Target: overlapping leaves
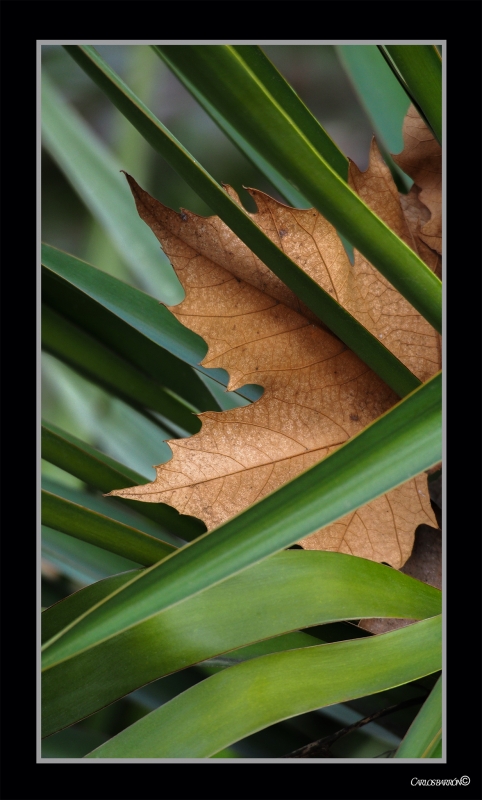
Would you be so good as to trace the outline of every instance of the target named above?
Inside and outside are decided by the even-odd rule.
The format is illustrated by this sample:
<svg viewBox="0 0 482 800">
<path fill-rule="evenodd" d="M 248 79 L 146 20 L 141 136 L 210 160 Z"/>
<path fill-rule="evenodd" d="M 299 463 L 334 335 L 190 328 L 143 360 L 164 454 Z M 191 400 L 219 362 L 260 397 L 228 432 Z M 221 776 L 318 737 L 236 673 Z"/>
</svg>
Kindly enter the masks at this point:
<svg viewBox="0 0 482 800">
<path fill-rule="evenodd" d="M 183 210 L 180 215 L 164 207 L 127 176 L 141 217 L 149 224 L 172 263 L 186 291 L 186 300 L 171 309 L 178 319 L 205 339 L 210 347 L 202 366 L 226 368 L 230 376 L 229 390 L 256 382 L 265 388 L 264 396 L 251 406 L 220 413 L 202 413 L 202 431 L 189 439 L 169 441 L 174 458 L 157 469 L 157 480 L 144 486 L 112 492 L 131 499 L 172 504 L 181 512 L 201 518 L 212 529 L 323 458 L 395 404 L 397 398 L 387 386 L 317 320 L 307 307 L 216 217 L 204 219 Z M 259 210 L 252 218 L 295 262 L 378 338 L 421 380 L 428 380 L 440 367 L 440 336 L 357 250 L 352 267 L 334 228 L 315 209 L 299 210 L 286 207 L 261 192 L 250 190 Z M 402 566 L 410 555 L 415 528 L 422 523 L 435 524 L 425 477 L 418 477 L 302 542 L 308 548 L 336 550 Z M 427 235 L 437 230 L 436 186 L 427 187 L 427 172 L 436 173 L 434 137 L 418 123 L 417 132 L 429 142 L 431 162 L 426 167 L 427 149 L 414 147 L 414 115 L 407 117 L 410 130 L 407 146 L 399 159 L 419 181 L 403 204 L 374 142 L 369 169 L 364 174 L 351 164 L 349 181 L 361 197 L 414 251 L 421 251 L 431 269 L 438 270 L 439 255 L 427 245 Z M 426 197 L 430 210 L 420 200 Z M 234 191 L 226 189 L 239 203 Z"/>
</svg>

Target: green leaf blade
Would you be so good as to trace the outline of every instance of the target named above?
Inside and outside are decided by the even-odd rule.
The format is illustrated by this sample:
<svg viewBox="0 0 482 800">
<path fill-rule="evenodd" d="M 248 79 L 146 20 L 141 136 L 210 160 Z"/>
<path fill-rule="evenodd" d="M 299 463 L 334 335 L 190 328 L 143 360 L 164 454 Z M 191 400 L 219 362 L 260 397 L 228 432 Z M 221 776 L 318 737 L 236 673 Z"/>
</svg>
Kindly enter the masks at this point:
<svg viewBox="0 0 482 800">
<path fill-rule="evenodd" d="M 241 573 L 133 626 L 123 626 L 117 636 L 101 641 L 95 646 L 52 664 L 43 674 L 44 720 L 44 735 L 73 722 L 156 678 L 227 652 L 231 663 L 238 658 L 236 650 L 258 640 L 269 646 L 270 639 L 284 632 L 350 618 L 388 616 L 418 619 L 440 613 L 440 591 L 377 563 L 341 554 L 299 550 L 279 553 Z M 126 573 L 88 587 L 43 613 L 43 642 L 55 637 L 93 607 L 132 579 L 134 573 Z M 305 634 L 296 634 L 305 637 L 307 646 L 319 641 Z M 301 646 L 290 641 L 287 646 Z"/>
<path fill-rule="evenodd" d="M 390 633 L 364 639 L 325 645 L 261 657 L 224 671 L 198 684 L 128 728 L 89 754 L 86 758 L 148 758 L 205 758 L 252 733 L 278 721 L 328 705 L 391 688 L 437 671 L 441 664 L 441 622 L 438 616 Z"/>
<path fill-rule="evenodd" d="M 241 55 L 243 60 L 258 77 L 261 82 L 270 86 L 270 90 L 287 113 L 292 118 L 334 170 L 346 181 L 348 173 L 348 163 L 347 159 L 287 82 L 270 61 L 260 47 L 253 45 L 238 45 L 233 48 Z M 228 120 L 207 98 L 198 76 L 192 73 L 195 84 L 182 69 L 183 58 L 178 64 L 179 48 L 166 45 L 155 45 L 151 48 L 166 64 L 219 126 L 248 158 L 259 168 L 289 203 L 299 207 L 307 204 L 306 199 L 252 146 Z M 186 53 L 189 62 L 189 48 Z"/>
<path fill-rule="evenodd" d="M 403 148 L 402 125 L 409 107 L 409 99 L 390 69 L 376 45 L 339 45 L 335 48 L 359 99 L 375 128 L 378 140 L 389 153 L 399 153 Z"/>
<path fill-rule="evenodd" d="M 165 390 L 163 386 L 149 378 L 127 361 L 57 312 L 44 305 L 42 317 L 42 345 L 44 349 L 111 394 L 123 400 L 140 412 L 145 414 L 166 432 L 166 439 L 169 434 L 175 435 L 175 429 L 170 426 L 170 422 L 190 433 L 197 433 L 200 425 L 189 409 Z M 162 422 L 148 411 L 156 411 L 166 419 Z"/>
<path fill-rule="evenodd" d="M 226 372 L 220 369 L 206 369 L 199 365 L 207 353 L 207 346 L 202 338 L 182 325 L 168 309 L 153 298 L 71 255 L 43 243 L 42 248 L 42 296 L 47 306 L 64 316 L 123 357 L 156 381 L 160 381 L 170 390 L 185 400 L 192 408 L 202 410 L 221 410 L 222 406 L 213 392 L 225 389 L 227 383 Z M 256 398 L 248 386 L 232 394 L 250 400 Z"/>
<path fill-rule="evenodd" d="M 164 385 L 195 407 L 203 410 L 220 408 L 206 386 L 193 370 L 205 356 L 207 347 L 201 338 L 181 325 L 167 309 L 153 298 L 71 255 L 43 243 L 42 248 L 42 296 L 47 305 L 70 320 L 154 379 L 163 381 Z M 220 371 L 210 370 L 207 374 L 217 378 Z"/>
<path fill-rule="evenodd" d="M 45 654 L 47 664 L 58 659 L 61 653 L 69 654 L 117 632 L 120 621 L 133 624 L 152 612 L 185 599 L 186 593 L 193 594 L 234 574 L 308 535 L 421 472 L 441 459 L 441 378 L 439 374 L 351 440 L 313 467 L 218 528 L 203 536 L 126 586 L 117 597 L 113 608 L 107 602 L 53 644 Z M 360 474 L 364 474 L 364 481 L 360 483 Z"/>
<path fill-rule="evenodd" d="M 139 564 L 153 564 L 159 561 L 176 550 L 174 546 L 163 542 L 152 536 L 66 500 L 42 489 L 42 523 L 48 526 L 127 558 Z"/>
<path fill-rule="evenodd" d="M 427 121 L 439 143 L 442 144 L 442 62 L 441 57 L 435 45 L 387 45 L 382 48 L 387 52 L 412 99 Z"/>
<path fill-rule="evenodd" d="M 137 473 L 68 433 L 48 423 L 43 422 L 41 433 L 42 457 L 51 463 L 75 476 L 94 488 L 106 493 L 116 489 L 147 483 L 149 479 Z M 182 539 L 190 541 L 203 533 L 206 527 L 199 520 L 180 514 L 173 508 L 164 504 L 139 503 L 134 501 L 122 500 L 123 504 L 155 522 Z"/>
<path fill-rule="evenodd" d="M 44 525 L 41 525 L 41 532 L 42 543 L 41 550 L 42 556 L 63 575 L 83 586 L 89 586 L 96 582 L 117 574 L 137 568 L 137 563 L 96 546 Z"/>
<path fill-rule="evenodd" d="M 125 165 L 117 161 L 76 112 L 65 103 L 54 85 L 44 72 L 42 79 L 42 142 L 90 211 L 106 232 L 124 263 L 128 265 L 133 278 L 144 290 L 157 295 L 166 303 L 178 302 L 181 295 L 179 283 L 175 274 L 154 241 L 145 236 L 144 225 L 133 215 L 130 199 L 123 190 L 123 181 L 121 170 Z"/>
<path fill-rule="evenodd" d="M 441 676 L 413 722 L 394 756 L 396 758 L 427 758 L 440 757 L 438 750 L 441 742 L 442 728 L 442 678 Z"/>
</svg>

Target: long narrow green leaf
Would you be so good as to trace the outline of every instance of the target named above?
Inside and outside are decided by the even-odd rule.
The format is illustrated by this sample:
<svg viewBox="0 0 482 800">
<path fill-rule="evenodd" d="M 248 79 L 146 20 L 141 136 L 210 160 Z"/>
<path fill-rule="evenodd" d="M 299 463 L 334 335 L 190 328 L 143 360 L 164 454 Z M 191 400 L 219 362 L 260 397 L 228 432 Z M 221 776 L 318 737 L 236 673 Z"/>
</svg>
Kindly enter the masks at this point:
<svg viewBox="0 0 482 800">
<path fill-rule="evenodd" d="M 148 295 L 72 256 L 43 243 L 42 248 L 42 294 L 47 304 L 82 327 L 155 380 L 159 381 L 199 410 L 218 410 L 222 408 L 197 373 L 203 373 L 209 383 L 220 382 L 224 389 L 227 382 L 226 373 L 219 369 L 206 370 L 198 364 L 206 355 L 207 347 L 203 339 L 180 324 L 167 308 Z M 236 393 L 249 399 L 254 395 L 247 387 Z"/>
<path fill-rule="evenodd" d="M 127 464 L 141 474 L 145 474 L 146 466 L 167 462 L 171 457 L 171 450 L 165 439 L 170 438 L 160 426 L 119 399 L 99 388 L 53 356 L 43 351 L 42 360 L 45 365 L 46 390 L 54 403 L 45 405 L 45 413 L 48 421 L 63 426 L 74 435 L 92 444 L 123 464 Z M 151 476 L 151 469 L 146 475 Z M 54 477 L 51 469 L 49 474 Z"/>
<path fill-rule="evenodd" d="M 269 89 L 269 93 L 282 110 L 286 116 L 290 118 L 316 150 L 335 172 L 346 182 L 348 175 L 348 160 L 318 121 L 304 104 L 288 82 L 284 78 L 259 46 L 253 45 L 233 45 L 232 49 L 238 54 L 248 69 L 255 75 L 258 82 Z M 165 51 L 172 52 L 174 48 L 166 46 L 156 48 Z"/>
<path fill-rule="evenodd" d="M 198 684 L 128 728 L 89 754 L 86 758 L 206 758 L 244 737 L 276 722 L 322 707 L 380 691 L 405 683 L 438 670 L 441 664 L 441 618 L 435 617 L 390 633 L 365 639 L 324 645 L 265 656 L 228 669 Z"/>
<path fill-rule="evenodd" d="M 256 565 L 237 579 L 232 579 L 187 601 L 187 605 L 177 606 L 174 614 L 184 628 L 188 629 L 194 612 L 197 621 L 213 629 L 213 623 L 219 624 L 219 615 L 226 620 L 231 615 L 237 620 L 236 631 L 231 633 L 228 645 L 234 640 L 269 634 L 270 638 L 231 651 L 219 657 L 211 655 L 216 638 L 208 634 L 209 643 L 201 637 L 195 638 L 203 652 L 210 651 L 209 661 L 228 666 L 271 652 L 333 641 L 370 636 L 368 632 L 356 625 L 345 623 L 326 623 L 313 629 L 314 635 L 299 631 L 292 633 L 271 636 L 272 631 L 293 625 L 293 613 L 298 613 L 303 602 L 308 600 L 310 621 L 320 610 L 323 616 L 330 615 L 336 607 L 334 591 L 342 602 L 353 567 L 344 557 L 311 555 L 285 555 L 285 551 L 263 562 L 264 566 Z M 383 607 L 383 612 L 406 613 L 427 616 L 440 610 L 440 592 L 432 587 L 424 589 L 423 584 L 393 580 L 388 587 L 386 574 L 381 572 L 379 567 L 366 566 L 372 562 L 363 561 L 361 573 L 372 587 L 373 597 L 373 582 L 381 594 L 375 601 L 377 612 Z M 47 641 L 98 602 L 129 581 L 133 575 L 125 571 L 88 586 L 48 608 L 42 618 L 41 642 Z M 330 573 L 326 589 L 319 595 L 317 586 L 329 571 L 330 565 L 338 567 L 336 581 Z M 357 590 L 351 602 L 368 602 L 368 590 L 364 587 Z M 266 603 L 266 613 L 260 619 L 248 612 L 261 602 Z M 183 649 L 182 636 L 169 646 L 173 654 L 176 648 Z M 256 578 L 258 587 L 255 600 L 248 589 L 252 587 Z M 171 617 L 170 627 L 177 627 L 177 622 Z M 302 585 L 296 586 L 297 577 L 302 579 Z M 290 597 L 294 597 L 296 612 L 293 607 Z M 277 604 L 283 610 L 276 615 Z M 230 609 L 223 608 L 226 599 Z M 326 596 L 329 602 L 324 606 Z"/>
<path fill-rule="evenodd" d="M 403 138 L 402 133 L 403 123 L 410 104 L 409 98 L 383 57 L 376 45 L 337 45 L 335 49 L 339 59 L 372 125 L 377 143 L 399 189 L 403 192 L 408 192 L 414 182 L 397 165 L 390 154 L 399 153 L 403 148 Z"/>
<path fill-rule="evenodd" d="M 123 400 L 164 428 L 167 433 L 175 434 L 174 429 L 169 426 L 170 420 L 187 432 L 196 433 L 199 429 L 199 422 L 188 409 L 161 386 L 146 376 L 121 357 L 48 306 L 44 306 L 42 316 L 42 344 L 43 348 L 63 361 L 99 386 Z M 164 417 L 166 421 L 161 422 L 153 415 L 149 413 L 149 409 L 156 411 Z"/>
<path fill-rule="evenodd" d="M 130 580 L 133 574 L 131 570 L 102 579 L 91 585 L 70 595 L 62 601 L 45 610 L 42 614 L 42 623 L 41 638 L 42 642 L 46 641 L 67 625 L 74 619 L 82 614 L 102 599 Z"/>
<path fill-rule="evenodd" d="M 137 563 L 99 547 L 43 525 L 41 525 L 41 549 L 42 557 L 52 564 L 62 574 L 82 585 L 86 586 L 109 577 L 138 567 Z"/>
<path fill-rule="evenodd" d="M 160 526 L 138 513 L 137 509 L 120 503 L 112 503 L 110 498 L 103 497 L 97 493 L 80 488 L 73 488 L 43 475 L 41 482 L 41 488 L 50 493 L 84 508 L 138 530 L 176 548 L 184 546 L 186 542 L 168 531 L 164 526 Z"/>
<path fill-rule="evenodd" d="M 295 121 L 313 145 L 345 182 L 348 175 L 348 160 L 340 150 L 290 86 L 258 46 L 254 45 L 239 45 L 234 48 L 241 52 L 245 61 L 262 82 L 267 84 L 278 102 Z M 160 56 L 202 107 L 211 117 L 218 126 L 238 148 L 272 184 L 288 203 L 297 208 L 309 208 L 311 204 L 272 164 L 257 151 L 186 76 L 178 70 L 175 64 L 169 57 L 169 47 L 152 46 L 153 50 Z M 346 251 L 353 261 L 353 250 L 351 244 L 341 236 Z"/>
<path fill-rule="evenodd" d="M 123 116 L 114 110 L 110 121 L 109 132 L 109 148 L 119 164 L 125 168 L 128 163 L 135 174 L 143 175 L 143 180 L 146 185 L 150 183 L 153 172 L 153 150 Z M 149 103 L 157 94 L 160 88 L 158 63 L 146 46 L 132 46 L 125 49 L 125 57 L 124 65 L 128 83 L 133 87 L 135 91 Z M 93 216 L 85 244 L 82 247 L 81 255 L 88 263 L 101 265 L 104 271 L 130 283 L 128 273 L 125 277 L 120 270 L 119 256 L 110 237 L 97 219 Z M 156 284 L 164 269 L 169 269 L 164 258 L 159 265 L 159 271 Z M 140 271 L 144 268 L 141 262 L 134 266 Z M 58 52 L 59 56 L 64 63 L 64 53 Z M 144 286 L 143 282 L 136 281 L 136 285 Z"/>
<path fill-rule="evenodd" d="M 64 173 L 85 204 L 107 233 L 122 259 L 128 264 L 137 284 L 147 291 L 156 295 L 166 303 L 179 302 L 182 292 L 179 282 L 167 259 L 163 255 L 154 241 L 145 236 L 144 225 L 132 213 L 132 205 L 123 187 L 123 178 L 120 171 L 126 168 L 127 163 L 118 163 L 111 153 L 86 124 L 80 115 L 71 108 L 60 95 L 44 71 L 42 78 L 42 142 Z"/>
<path fill-rule="evenodd" d="M 46 525 L 41 525 L 42 546 L 41 550 L 42 558 L 49 562 L 60 573 L 81 586 L 88 586 L 96 582 L 128 570 L 136 569 L 139 565 L 134 561 L 122 557 L 89 543 L 50 528 Z"/>
<path fill-rule="evenodd" d="M 442 63 L 440 54 L 434 45 L 388 45 L 379 47 L 383 51 L 387 52 L 396 69 L 396 73 L 402 78 L 403 84 L 416 105 L 427 121 L 438 141 L 442 144 Z"/>
<path fill-rule="evenodd" d="M 294 91 L 258 46 L 254 45 L 235 46 L 236 50 L 241 51 L 245 61 L 250 67 L 265 83 L 269 83 L 271 90 L 280 104 L 287 111 L 332 167 L 346 181 L 348 173 L 348 161 Z M 309 203 L 298 190 L 283 177 L 237 130 L 209 101 L 200 89 L 195 86 L 170 57 L 171 47 L 153 45 L 152 49 L 168 66 L 198 102 L 238 148 L 271 182 L 278 191 L 288 202 L 297 207 L 309 207 Z"/>
<path fill-rule="evenodd" d="M 137 563 L 151 565 L 177 550 L 174 546 L 163 542 L 154 537 L 136 529 L 66 500 L 42 489 L 42 523 L 48 526 L 127 558 Z"/>
<path fill-rule="evenodd" d="M 436 750 L 441 740 L 442 730 L 442 678 L 441 676 L 416 717 L 395 754 L 394 758 L 429 758 L 438 757 Z"/>
<path fill-rule="evenodd" d="M 403 148 L 402 126 L 411 101 L 391 70 L 376 45 L 339 45 L 334 48 L 355 89 L 359 100 L 374 126 L 377 136 L 386 150 L 391 153 L 399 153 Z"/>
<path fill-rule="evenodd" d="M 441 286 L 439 280 L 417 255 L 378 218 L 348 186 L 313 145 L 313 137 L 307 138 L 305 132 L 280 103 L 270 84 L 266 85 L 260 77 L 260 70 L 254 72 L 243 56 L 244 50 L 227 45 L 178 45 L 163 49 L 176 66 L 256 149 L 292 182 L 313 204 L 406 298 L 437 330 L 441 331 Z"/>
<path fill-rule="evenodd" d="M 148 478 L 137 473 L 68 433 L 55 426 L 44 422 L 42 426 L 42 457 L 51 463 L 77 477 L 89 485 L 106 494 L 116 488 L 124 488 L 149 482 Z M 180 514 L 173 508 L 164 504 L 141 503 L 123 500 L 122 505 L 126 504 L 138 514 L 149 518 L 183 539 L 190 541 L 202 534 L 205 530 L 204 524 L 195 518 Z"/>
<path fill-rule="evenodd" d="M 236 202 L 232 200 L 157 119 L 126 86 L 91 47 L 65 46 L 72 56 L 143 135 L 187 181 L 223 220 L 245 243 L 316 314 L 363 360 L 389 384 L 401 397 L 413 390 L 420 382 L 385 347 L 349 314 L 326 292 L 276 246 L 258 227 Z M 325 166 L 335 181 L 336 186 L 340 185 L 354 197 L 357 214 L 362 206 L 376 221 L 376 236 L 380 233 L 378 226 L 383 225 L 331 169 Z M 408 254 L 404 268 L 412 275 L 409 262 L 417 261 L 416 275 L 420 275 L 418 257 L 390 231 L 390 237 L 400 243 Z M 433 299 L 433 287 L 438 298 L 439 281 L 421 261 L 424 273 L 430 273 L 430 295 Z M 339 229 L 343 233 L 351 212 L 347 205 L 343 212 L 345 223 Z M 424 279 L 422 277 L 417 289 L 418 295 L 423 293 Z"/>
<path fill-rule="evenodd" d="M 271 183 L 288 203 L 297 208 L 309 207 L 311 205 L 301 193 L 297 190 L 255 150 L 188 80 L 184 77 L 181 81 L 185 87 L 219 127 L 233 143 Z M 173 64 L 169 66 L 173 73 L 180 77 Z"/>
<path fill-rule="evenodd" d="M 125 694 L 161 676 L 228 651 L 302 627 L 351 618 L 388 616 L 414 618 L 431 616 L 440 612 L 440 592 L 399 572 L 374 562 L 341 554 L 300 550 L 279 553 L 255 566 L 168 609 L 155 613 L 138 625 L 130 626 L 128 620 L 116 636 L 100 641 L 97 645 L 52 664 L 43 674 L 44 722 L 45 735 L 73 722 Z M 43 640 L 47 641 L 69 626 L 96 604 L 112 596 L 132 578 L 132 573 L 117 576 L 80 592 L 44 612 Z M 303 642 L 308 645 L 318 644 L 317 640 L 308 636 Z M 242 660 L 247 657 L 231 651 L 230 658 Z"/>
<path fill-rule="evenodd" d="M 423 471 L 441 459 L 441 375 L 438 374 L 418 390 L 316 465 L 210 533 L 206 534 L 132 581 L 108 601 L 98 606 L 57 639 L 46 644 L 45 666 L 118 632 L 120 626 L 138 622 L 153 613 L 181 601 L 188 596 L 217 583 L 325 526 Z"/>
</svg>

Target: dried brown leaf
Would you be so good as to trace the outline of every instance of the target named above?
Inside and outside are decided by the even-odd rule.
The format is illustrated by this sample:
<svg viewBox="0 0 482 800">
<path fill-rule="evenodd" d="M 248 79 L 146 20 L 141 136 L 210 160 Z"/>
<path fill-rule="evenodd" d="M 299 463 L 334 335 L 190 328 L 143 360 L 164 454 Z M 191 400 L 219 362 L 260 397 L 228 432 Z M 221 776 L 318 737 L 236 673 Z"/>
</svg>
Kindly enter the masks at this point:
<svg viewBox="0 0 482 800">
<path fill-rule="evenodd" d="M 397 156 L 393 156 L 395 161 L 405 173 L 409 175 L 419 189 L 418 199 L 429 211 L 430 215 L 428 220 L 420 227 L 419 238 L 440 255 L 442 251 L 442 185 L 441 162 L 441 148 L 413 106 L 411 106 L 405 119 L 403 128 L 404 150 Z"/>
<path fill-rule="evenodd" d="M 328 331 L 283 283 L 216 217 L 202 218 L 184 210 L 179 214 L 163 206 L 127 176 L 139 213 L 160 241 L 186 292 L 185 301 L 171 309 L 179 321 L 202 336 L 208 344 L 208 353 L 202 364 L 206 367 L 221 367 L 228 371 L 230 391 L 252 382 L 265 388 L 263 397 L 252 405 L 227 411 L 201 413 L 202 430 L 193 437 L 168 442 L 174 454 L 170 462 L 156 467 L 155 482 L 110 493 L 131 499 L 168 503 L 183 513 L 201 518 L 211 530 L 322 459 L 391 407 L 399 399 L 357 356 Z M 252 218 L 285 252 L 375 334 L 423 380 L 439 370 L 440 352 L 438 335 L 363 257 L 357 253 L 352 268 L 334 228 L 316 211 L 291 209 L 256 190 L 248 190 L 259 208 Z M 426 477 L 421 475 L 301 542 L 304 548 L 334 550 L 402 566 L 411 553 L 415 528 L 422 523 L 436 524 L 429 500 Z M 408 219 L 389 174 L 374 143 L 368 172 L 362 174 L 352 165 L 349 180 L 362 197 L 415 250 L 419 219 Z M 239 203 L 235 191 L 225 188 Z"/>
</svg>

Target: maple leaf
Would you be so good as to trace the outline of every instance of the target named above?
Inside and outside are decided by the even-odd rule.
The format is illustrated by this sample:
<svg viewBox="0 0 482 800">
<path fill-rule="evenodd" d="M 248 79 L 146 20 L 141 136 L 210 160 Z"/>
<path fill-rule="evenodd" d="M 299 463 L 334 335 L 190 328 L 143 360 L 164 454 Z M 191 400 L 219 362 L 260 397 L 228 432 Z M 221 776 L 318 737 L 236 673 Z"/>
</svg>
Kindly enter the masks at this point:
<svg viewBox="0 0 482 800">
<path fill-rule="evenodd" d="M 224 368 L 229 374 L 228 391 L 253 383 L 264 387 L 264 395 L 249 407 L 200 414 L 202 431 L 187 439 L 168 441 L 174 455 L 168 463 L 156 467 L 157 478 L 147 485 L 112 491 L 111 495 L 148 502 L 162 502 L 174 506 L 179 512 L 201 518 L 211 530 L 321 460 L 399 401 L 394 392 L 311 313 L 301 301 L 258 259 L 218 217 L 203 218 L 184 210 L 179 214 L 159 203 L 127 175 L 139 214 L 156 235 L 185 289 L 186 297 L 178 306 L 169 308 L 178 320 L 205 339 L 209 349 L 202 366 Z M 363 256 L 355 251 L 355 262 L 351 265 L 335 229 L 314 209 L 300 210 L 289 208 L 257 190 L 249 189 L 259 211 L 250 217 L 289 256 L 391 350 L 420 380 L 426 380 L 440 369 L 440 336 Z M 424 523 L 436 526 L 425 475 L 420 475 L 300 542 L 304 548 L 340 551 L 387 563 L 399 569 L 410 556 L 417 526 Z M 424 182 L 402 202 L 390 174 L 373 141 L 368 171 L 362 173 L 350 163 L 349 183 L 368 205 L 436 271 L 440 258 L 430 245 L 435 242 L 434 193 L 429 194 L 432 211 L 423 203 L 428 187 L 420 156 L 413 149 L 414 136 L 410 139 L 405 159 Z M 225 187 L 232 198 L 240 202 L 233 189 Z"/>
</svg>

